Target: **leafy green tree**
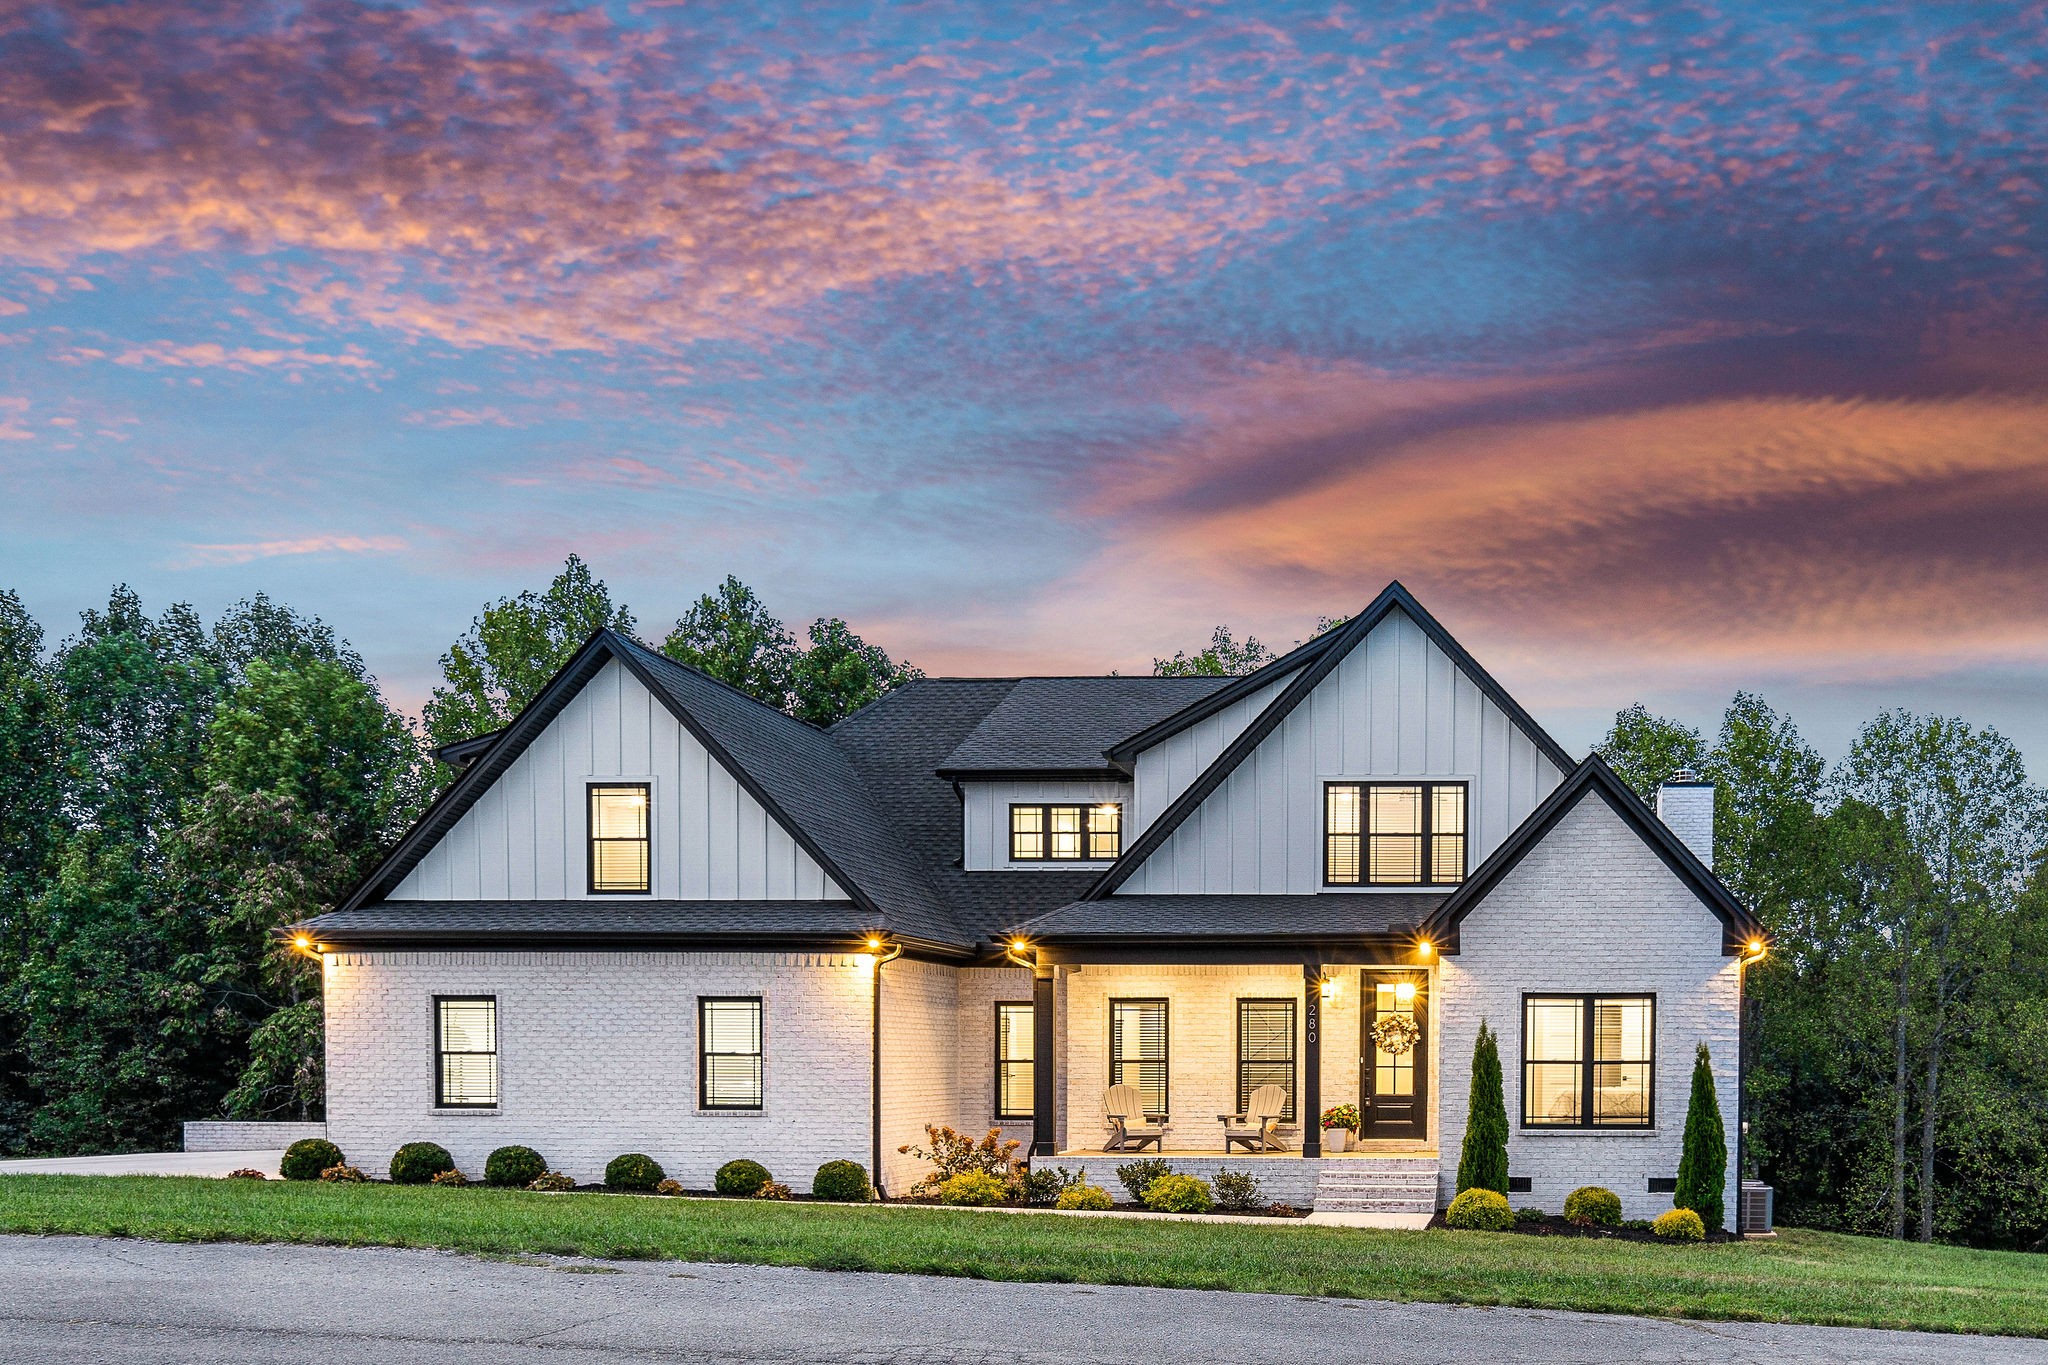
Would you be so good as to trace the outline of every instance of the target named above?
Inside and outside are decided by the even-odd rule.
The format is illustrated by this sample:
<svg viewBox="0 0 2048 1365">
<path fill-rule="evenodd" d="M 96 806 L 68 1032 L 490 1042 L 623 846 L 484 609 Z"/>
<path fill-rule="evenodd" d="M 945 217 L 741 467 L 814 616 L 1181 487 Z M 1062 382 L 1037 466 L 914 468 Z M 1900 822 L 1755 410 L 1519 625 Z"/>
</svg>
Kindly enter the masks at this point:
<svg viewBox="0 0 2048 1365">
<path fill-rule="evenodd" d="M 924 676 L 923 671 L 907 663 L 895 662 L 881 647 L 867 643 L 838 618 L 820 618 L 809 628 L 810 647 L 797 657 L 791 670 L 791 715 L 820 727 L 828 726 L 879 698 L 885 693 Z"/>
<path fill-rule="evenodd" d="M 1236 640 L 1228 626 L 1216 626 L 1208 647 L 1192 655 L 1180 650 L 1170 659 L 1153 659 L 1152 675 L 1174 677 L 1243 675 L 1254 671 L 1277 658 L 1269 647 L 1249 635 L 1242 641 Z"/>
<path fill-rule="evenodd" d="M 499 729 L 533 698 L 593 632 L 603 627 L 630 634 L 635 620 L 624 604 L 614 605 L 608 589 L 579 557 L 572 554 L 544 592 L 527 591 L 487 606 L 465 635 L 440 658 L 444 682 L 435 688 L 423 710 L 427 739 L 436 747 Z"/>
<path fill-rule="evenodd" d="M 1694 1210 L 1709 1229 L 1725 1226 L 1724 1196 L 1728 1155 L 1708 1046 L 1702 1041 L 1697 1047 L 1674 1199 L 1674 1207 Z"/>
<path fill-rule="evenodd" d="M 0 591 L 0 1154 L 22 1149 L 35 1103 L 24 1048 L 25 1021 L 19 989 L 32 925 L 31 906 L 51 877 L 60 840 L 61 714 L 43 650 L 43 632 L 12 591 Z"/>
<path fill-rule="evenodd" d="M 716 591 L 702 595 L 678 620 L 660 648 L 665 655 L 696 668 L 779 710 L 790 708 L 794 669 L 802 652 L 783 622 L 771 614 L 754 590 L 729 574 Z"/>
<path fill-rule="evenodd" d="M 1475 1043 L 1471 1074 L 1468 1116 L 1458 1168 L 1456 1194 L 1475 1188 L 1491 1190 L 1504 1195 L 1508 1194 L 1508 1146 L 1509 1128 L 1504 1097 L 1503 1076 L 1496 1037 L 1483 1019 Z"/>
<path fill-rule="evenodd" d="M 1641 703 L 1635 703 L 1618 713 L 1609 733 L 1593 750 L 1647 803 L 1654 806 L 1658 787 L 1681 769 L 1700 770 L 1707 754 L 1699 731 L 1652 713 Z"/>
<path fill-rule="evenodd" d="M 277 665 L 316 659 L 340 666 L 357 679 L 367 679 L 367 669 L 358 653 L 317 617 L 308 618 L 261 592 L 226 609 L 211 631 L 212 654 L 227 686 L 237 686 L 245 679 L 248 665 L 259 658 Z"/>
</svg>

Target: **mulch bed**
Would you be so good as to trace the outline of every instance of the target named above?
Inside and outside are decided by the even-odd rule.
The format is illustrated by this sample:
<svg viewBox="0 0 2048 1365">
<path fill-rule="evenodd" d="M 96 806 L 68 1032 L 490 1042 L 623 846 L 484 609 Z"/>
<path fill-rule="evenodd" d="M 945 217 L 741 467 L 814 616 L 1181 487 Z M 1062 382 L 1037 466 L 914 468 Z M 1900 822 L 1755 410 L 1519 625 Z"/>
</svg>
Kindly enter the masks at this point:
<svg viewBox="0 0 2048 1365">
<path fill-rule="evenodd" d="M 1659 1238 L 1647 1227 L 1599 1226 L 1585 1226 L 1571 1223 L 1560 1216 L 1546 1215 L 1542 1220 L 1518 1218 L 1509 1232 L 1532 1236 L 1631 1241 L 1667 1245 L 1667 1239 Z M 1704 1240 L 1709 1243 L 1739 1241 L 1737 1236 L 1720 1229 L 1710 1229 Z M 1439 1211 L 1427 1225 L 1429 1229 L 1448 1229 L 1443 1212 Z"/>
</svg>

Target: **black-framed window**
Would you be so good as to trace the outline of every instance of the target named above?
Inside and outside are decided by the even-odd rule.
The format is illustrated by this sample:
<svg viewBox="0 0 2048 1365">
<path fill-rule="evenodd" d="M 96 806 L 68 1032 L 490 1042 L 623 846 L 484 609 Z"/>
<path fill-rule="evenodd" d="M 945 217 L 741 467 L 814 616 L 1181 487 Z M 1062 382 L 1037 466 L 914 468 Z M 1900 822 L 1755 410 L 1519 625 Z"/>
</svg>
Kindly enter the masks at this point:
<svg viewBox="0 0 2048 1365">
<path fill-rule="evenodd" d="M 700 1057 L 699 1108 L 709 1110 L 757 1110 L 763 1108 L 763 1001 L 758 997 L 699 997 L 699 1039 Z"/>
<path fill-rule="evenodd" d="M 1268 999 L 1243 998 L 1238 1000 L 1237 1065 L 1238 1069 L 1237 1102 L 1239 1113 L 1245 1112 L 1252 1090 L 1264 1085 L 1279 1085 L 1285 1090 L 1286 1100 L 1282 1118 L 1290 1122 L 1295 1119 L 1296 1031 L 1296 1001 L 1290 998 Z"/>
<path fill-rule="evenodd" d="M 499 1105 L 497 998 L 435 996 L 436 1067 L 436 1106 L 443 1108 L 491 1108 Z"/>
<path fill-rule="evenodd" d="M 588 889 L 591 894 L 646 894 L 650 892 L 649 785 L 645 783 L 593 783 L 588 785 Z"/>
<path fill-rule="evenodd" d="M 1035 1010 L 1033 1002 L 998 1002 L 995 1006 L 995 1111 L 998 1120 L 1032 1119 L 1035 1111 Z"/>
<path fill-rule="evenodd" d="M 1454 885 L 1465 880 L 1467 856 L 1467 784 L 1463 782 L 1332 782 L 1325 785 L 1325 884 L 1391 886 Z"/>
<path fill-rule="evenodd" d="M 1131 1085 L 1138 1089 L 1147 1115 L 1169 1114 L 1168 1100 L 1169 1053 L 1168 1042 L 1168 1002 L 1163 999 L 1114 999 L 1110 1001 L 1110 1086 Z"/>
<path fill-rule="evenodd" d="M 1012 861 L 1110 861 L 1120 856 L 1122 803 L 1106 802 L 1089 804 L 1018 803 L 1010 805 L 1010 857 Z"/>
<path fill-rule="evenodd" d="M 1534 1128 L 1648 1128 L 1654 1124 L 1655 996 L 1647 994 L 1524 996 L 1522 1126 Z"/>
</svg>

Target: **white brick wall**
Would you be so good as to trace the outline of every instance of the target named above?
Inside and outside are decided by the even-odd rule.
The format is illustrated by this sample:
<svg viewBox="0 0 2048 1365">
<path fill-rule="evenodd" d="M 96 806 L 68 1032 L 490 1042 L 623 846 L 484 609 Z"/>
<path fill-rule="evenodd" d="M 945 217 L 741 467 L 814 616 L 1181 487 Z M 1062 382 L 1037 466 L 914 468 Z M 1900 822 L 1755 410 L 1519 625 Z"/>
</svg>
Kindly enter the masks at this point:
<svg viewBox="0 0 2048 1365">
<path fill-rule="evenodd" d="M 209 1120 L 183 1123 L 183 1149 L 188 1152 L 280 1150 L 301 1139 L 326 1137 L 326 1124 L 317 1122 Z"/>
<path fill-rule="evenodd" d="M 957 968 L 900 958 L 882 968 L 883 1042 L 883 1178 L 889 1194 L 900 1197 L 931 1168 L 896 1149 L 904 1144 L 925 1145 L 924 1124 L 954 1124 L 958 1113 L 955 1052 L 960 1003 Z"/>
<path fill-rule="evenodd" d="M 1625 1218 L 1650 1218 L 1672 1207 L 1670 1194 L 1647 1194 L 1646 1178 L 1676 1176 L 1696 1042 L 1711 1048 L 1730 1160 L 1727 1213 L 1734 1217 L 1739 966 L 1720 952 L 1722 924 L 1597 795 L 1588 794 L 1462 923 L 1460 954 L 1444 959 L 1439 970 L 1439 1113 L 1445 1201 L 1451 1196 L 1469 1106 L 1470 1062 L 1479 1020 L 1485 1017 L 1499 1035 L 1510 1124 L 1510 1173 L 1533 1179 L 1533 1191 L 1510 1200 L 1559 1212 L 1566 1194 L 1580 1185 L 1603 1185 L 1621 1195 Z M 1520 1123 L 1523 993 L 1655 993 L 1654 1129 L 1565 1134 L 1522 1130 Z"/>
<path fill-rule="evenodd" d="M 488 1151 L 511 1142 L 536 1147 L 554 1167 L 584 1181 L 598 1180 L 611 1156 L 646 1151 L 686 1185 L 706 1189 L 717 1166 L 738 1155 L 759 1160 L 782 1181 L 806 1190 L 818 1164 L 837 1157 L 870 1163 L 871 968 L 849 954 L 516 951 L 354 951 L 327 956 L 328 1133 L 355 1166 L 381 1174 L 398 1145 L 420 1139 L 440 1142 L 468 1174 L 479 1177 Z M 765 1107 L 758 1114 L 697 1110 L 697 997 L 701 994 L 764 997 Z M 499 1002 L 501 1107 L 493 1112 L 435 1110 L 432 998 L 438 994 L 495 994 Z"/>
<path fill-rule="evenodd" d="M 1022 968 L 972 968 L 959 971 L 959 996 L 955 1127 L 978 1134 L 995 1125 L 1002 1128 L 1006 1137 L 1019 1139 L 1028 1148 L 1034 1128 L 1030 1119 L 999 1121 L 996 1117 L 994 1012 L 997 1001 L 1031 1002 L 1034 998 L 1032 972 Z"/>
</svg>

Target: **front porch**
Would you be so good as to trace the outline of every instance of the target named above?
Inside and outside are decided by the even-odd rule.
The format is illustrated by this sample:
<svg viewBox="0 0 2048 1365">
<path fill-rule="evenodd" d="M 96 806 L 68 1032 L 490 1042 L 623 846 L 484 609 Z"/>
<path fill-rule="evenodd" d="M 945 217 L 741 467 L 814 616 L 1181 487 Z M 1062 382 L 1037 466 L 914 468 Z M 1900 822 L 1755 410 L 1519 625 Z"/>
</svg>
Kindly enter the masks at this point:
<svg viewBox="0 0 2048 1365">
<path fill-rule="evenodd" d="M 1222 1170 L 1250 1173 L 1259 1180 L 1261 1199 L 1308 1209 L 1325 1221 L 1339 1221 L 1371 1226 L 1423 1227 L 1438 1207 L 1442 1170 L 1438 1151 L 1423 1144 L 1412 1144 L 1407 1151 L 1367 1151 L 1303 1158 L 1298 1151 L 1223 1155 L 1213 1148 L 1190 1150 L 1170 1148 L 1159 1154 L 1176 1172 L 1211 1181 Z M 1034 1158 L 1040 1164 L 1058 1163 L 1089 1170 L 1089 1179 L 1123 1198 L 1115 1183 L 1115 1167 L 1135 1158 L 1135 1154 L 1075 1148 L 1051 1158 Z"/>
</svg>

